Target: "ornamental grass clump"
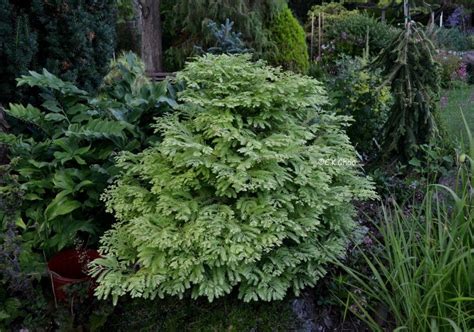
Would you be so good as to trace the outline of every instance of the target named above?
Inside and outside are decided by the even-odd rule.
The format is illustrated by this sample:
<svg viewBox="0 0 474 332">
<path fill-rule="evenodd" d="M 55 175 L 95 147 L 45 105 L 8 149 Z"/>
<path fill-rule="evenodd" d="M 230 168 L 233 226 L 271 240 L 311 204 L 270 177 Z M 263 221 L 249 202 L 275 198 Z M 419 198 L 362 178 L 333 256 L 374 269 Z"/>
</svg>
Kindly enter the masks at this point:
<svg viewBox="0 0 474 332">
<path fill-rule="evenodd" d="M 348 118 L 324 111 L 327 98 L 321 83 L 313 79 L 266 66 L 263 62 L 251 62 L 249 55 L 212 55 L 208 54 L 188 64 L 176 77 L 186 87 L 179 95 L 179 105 L 174 113 L 159 120 L 155 127 L 162 136 L 162 142 L 138 154 L 124 153 L 116 159 L 122 174 L 103 196 L 109 211 L 120 221 L 102 237 L 102 258 L 93 262 L 91 273 L 99 278 L 96 294 L 99 298 L 113 297 L 115 301 L 123 294 L 147 298 L 189 294 L 193 297 L 205 296 L 211 301 L 238 288 L 239 297 L 246 301 L 282 299 L 290 288 L 297 293 L 304 287 L 315 284 L 326 272 L 327 265 L 343 254 L 349 237 L 354 229 L 352 200 L 372 197 L 374 193 L 370 181 L 361 175 L 355 163 L 355 151 L 344 131 Z M 331 164 L 332 159 L 347 162 Z"/>
</svg>

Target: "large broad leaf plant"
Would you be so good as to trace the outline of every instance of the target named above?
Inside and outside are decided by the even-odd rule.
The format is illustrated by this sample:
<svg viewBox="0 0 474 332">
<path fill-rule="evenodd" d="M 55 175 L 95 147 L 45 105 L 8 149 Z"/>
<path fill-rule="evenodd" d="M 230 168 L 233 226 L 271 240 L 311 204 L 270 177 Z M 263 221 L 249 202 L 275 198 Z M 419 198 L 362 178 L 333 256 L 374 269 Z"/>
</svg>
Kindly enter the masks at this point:
<svg viewBox="0 0 474 332">
<path fill-rule="evenodd" d="M 101 194 L 116 173 L 113 158 L 118 151 L 139 151 L 157 136 L 147 137 L 145 128 L 147 121 L 167 111 L 173 102 L 171 97 L 173 93 L 168 82 L 153 85 L 143 74 L 143 66 L 133 54 L 126 54 L 113 64 L 99 95 L 94 97 L 70 83 L 63 81 L 45 70 L 41 73 L 33 72 L 18 79 L 18 86 L 27 86 L 40 90 L 41 104 L 37 106 L 12 104 L 5 110 L 14 129 L 11 133 L 0 133 L 0 144 L 8 144 L 10 160 L 9 171 L 18 181 L 24 194 L 24 200 L 18 210 L 18 223 L 30 237 L 38 248 L 55 251 L 70 245 L 79 237 L 91 244 L 113 220 L 106 215 L 99 199 Z M 9 188 L 2 188 L 4 193 Z"/>
</svg>

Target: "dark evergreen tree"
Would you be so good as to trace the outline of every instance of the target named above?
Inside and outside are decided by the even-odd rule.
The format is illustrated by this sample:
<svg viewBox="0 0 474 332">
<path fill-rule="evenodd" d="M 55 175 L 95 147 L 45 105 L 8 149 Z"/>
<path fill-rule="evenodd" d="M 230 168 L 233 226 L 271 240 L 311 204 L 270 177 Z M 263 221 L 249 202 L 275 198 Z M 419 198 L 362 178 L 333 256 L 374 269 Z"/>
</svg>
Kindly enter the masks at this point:
<svg viewBox="0 0 474 332">
<path fill-rule="evenodd" d="M 416 26 L 415 22 L 409 22 L 406 29 L 402 31 L 375 61 L 375 65 L 384 68 L 387 79 L 391 84 L 391 89 L 395 100 L 385 127 L 384 141 L 385 147 L 384 151 L 387 156 L 400 155 L 409 158 L 415 154 L 419 145 L 427 143 L 438 133 L 435 115 L 440 86 L 440 79 L 439 64 L 433 59 L 434 47 L 423 31 Z"/>
<path fill-rule="evenodd" d="M 98 87 L 107 70 L 108 64 L 113 54 L 115 43 L 115 2 L 111 0 L 54 0 L 50 1 L 38 0 L 24 1 L 0 0 L 0 57 L 3 66 L 0 70 L 2 75 L 0 95 L 0 101 L 5 102 L 14 99 L 15 79 L 23 74 L 28 70 L 40 70 L 44 68 L 62 78 L 76 83 L 80 88 L 91 91 Z"/>
<path fill-rule="evenodd" d="M 0 0 L 0 94 L 0 103 L 12 99 L 16 96 L 15 83 L 15 78 L 26 73 L 31 64 L 34 55 L 37 51 L 37 36 L 35 32 L 31 31 L 28 17 L 24 12 L 15 10 L 8 0 Z"/>
<path fill-rule="evenodd" d="M 31 10 L 31 22 L 38 33 L 39 49 L 36 57 L 37 64 L 36 69 L 43 67 L 64 79 L 75 82 L 79 87 L 89 91 L 97 88 L 107 71 L 108 65 L 113 54 L 115 43 L 115 9 L 113 0 L 59 0 L 53 1 L 33 0 Z"/>
</svg>

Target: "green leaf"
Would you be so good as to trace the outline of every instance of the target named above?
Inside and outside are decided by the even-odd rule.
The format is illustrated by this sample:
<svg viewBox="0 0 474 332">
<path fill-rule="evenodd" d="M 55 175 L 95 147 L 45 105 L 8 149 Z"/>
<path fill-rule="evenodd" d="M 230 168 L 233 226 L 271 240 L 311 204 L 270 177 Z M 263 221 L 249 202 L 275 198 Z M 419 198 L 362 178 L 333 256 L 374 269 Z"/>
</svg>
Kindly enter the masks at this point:
<svg viewBox="0 0 474 332">
<path fill-rule="evenodd" d="M 18 217 L 15 223 L 15 225 L 19 227 L 24 230 L 27 228 L 27 227 L 22 218 L 20 217 Z"/>
<path fill-rule="evenodd" d="M 43 118 L 47 121 L 53 122 L 57 122 L 66 120 L 66 117 L 64 115 L 57 113 L 52 113 L 48 114 Z"/>
<path fill-rule="evenodd" d="M 75 184 L 74 180 L 71 176 L 70 172 L 66 172 L 65 170 L 58 170 L 54 175 L 53 179 L 53 183 L 56 188 L 58 188 L 71 192 L 73 191 Z"/>
<path fill-rule="evenodd" d="M 45 211 L 45 220 L 49 221 L 61 216 L 68 214 L 81 207 L 81 203 L 77 201 L 69 199 L 65 197 L 58 195 L 48 206 Z"/>
<path fill-rule="evenodd" d="M 16 136 L 12 134 L 8 134 L 3 132 L 0 132 L 0 144 L 11 145 L 17 144 L 19 140 Z"/>
<path fill-rule="evenodd" d="M 54 113 L 58 113 L 62 112 L 62 108 L 61 108 L 56 100 L 45 100 L 47 101 L 43 102 L 41 106 L 46 109 Z"/>
<path fill-rule="evenodd" d="M 23 121 L 35 124 L 41 127 L 43 123 L 44 117 L 40 110 L 33 106 L 29 104 L 26 107 L 20 104 L 9 104 L 9 109 L 5 109 L 5 112 L 9 115 Z"/>
<path fill-rule="evenodd" d="M 116 121 L 112 121 L 99 119 L 92 119 L 87 123 L 83 125 L 75 124 L 71 124 L 66 132 L 67 136 L 87 139 L 114 138 L 125 138 L 124 130 L 127 127 L 125 123 L 121 123 Z"/>
</svg>

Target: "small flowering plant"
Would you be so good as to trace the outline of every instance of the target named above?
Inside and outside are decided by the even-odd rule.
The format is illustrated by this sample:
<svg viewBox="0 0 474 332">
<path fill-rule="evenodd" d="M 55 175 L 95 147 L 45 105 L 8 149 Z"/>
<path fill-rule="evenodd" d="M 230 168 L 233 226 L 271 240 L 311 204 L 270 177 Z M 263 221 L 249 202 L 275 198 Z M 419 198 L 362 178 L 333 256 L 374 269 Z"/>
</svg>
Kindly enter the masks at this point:
<svg viewBox="0 0 474 332">
<path fill-rule="evenodd" d="M 459 80 L 466 82 L 468 77 L 467 68 L 467 64 L 465 63 L 461 63 L 459 67 L 455 72 L 456 78 Z"/>
</svg>

